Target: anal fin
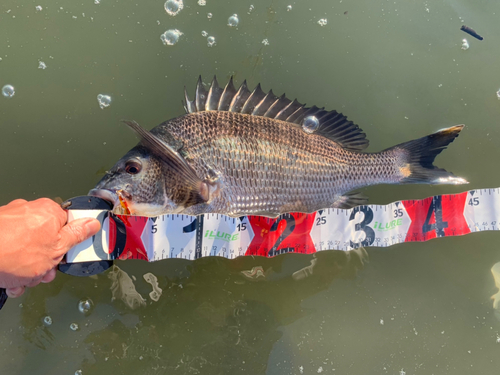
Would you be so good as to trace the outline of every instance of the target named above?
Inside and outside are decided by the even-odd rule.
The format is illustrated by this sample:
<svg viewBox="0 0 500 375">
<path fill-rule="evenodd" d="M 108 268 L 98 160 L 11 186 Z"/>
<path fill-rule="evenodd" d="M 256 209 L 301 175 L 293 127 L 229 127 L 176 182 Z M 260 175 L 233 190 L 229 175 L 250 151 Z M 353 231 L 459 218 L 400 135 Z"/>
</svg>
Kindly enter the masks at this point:
<svg viewBox="0 0 500 375">
<path fill-rule="evenodd" d="M 359 192 L 350 192 L 341 196 L 332 206 L 333 208 L 348 209 L 358 206 L 362 205 L 366 205 L 368 202 L 368 197 Z"/>
</svg>

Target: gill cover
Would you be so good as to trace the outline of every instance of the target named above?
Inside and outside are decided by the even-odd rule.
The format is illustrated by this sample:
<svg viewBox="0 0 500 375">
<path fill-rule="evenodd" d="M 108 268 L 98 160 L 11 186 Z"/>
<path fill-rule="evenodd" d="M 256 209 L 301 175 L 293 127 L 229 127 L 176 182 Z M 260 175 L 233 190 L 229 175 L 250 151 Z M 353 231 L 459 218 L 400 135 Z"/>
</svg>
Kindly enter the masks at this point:
<svg viewBox="0 0 500 375">
<path fill-rule="evenodd" d="M 150 132 L 142 128 L 136 121 L 122 121 L 141 137 L 141 144 L 163 162 L 169 175 L 169 180 L 173 186 L 169 186 L 172 196 L 170 198 L 176 204 L 185 208 L 194 205 L 207 202 L 209 199 L 209 189 L 206 181 L 201 180 L 197 175 L 195 171 L 178 152 L 159 138 Z"/>
</svg>

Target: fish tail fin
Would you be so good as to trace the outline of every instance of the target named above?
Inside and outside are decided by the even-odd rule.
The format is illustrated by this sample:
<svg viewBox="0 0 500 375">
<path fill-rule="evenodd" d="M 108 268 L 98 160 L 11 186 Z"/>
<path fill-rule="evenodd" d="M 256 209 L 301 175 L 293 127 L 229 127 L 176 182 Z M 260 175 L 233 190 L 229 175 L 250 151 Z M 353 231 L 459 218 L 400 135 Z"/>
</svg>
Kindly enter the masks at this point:
<svg viewBox="0 0 500 375">
<path fill-rule="evenodd" d="M 436 156 L 448 146 L 458 135 L 465 125 L 458 125 L 448 128 L 442 129 L 430 135 L 395 146 L 385 151 L 394 150 L 404 150 L 404 165 L 399 167 L 403 178 L 398 182 L 403 183 L 442 184 L 467 184 L 468 181 L 433 165 Z"/>
</svg>

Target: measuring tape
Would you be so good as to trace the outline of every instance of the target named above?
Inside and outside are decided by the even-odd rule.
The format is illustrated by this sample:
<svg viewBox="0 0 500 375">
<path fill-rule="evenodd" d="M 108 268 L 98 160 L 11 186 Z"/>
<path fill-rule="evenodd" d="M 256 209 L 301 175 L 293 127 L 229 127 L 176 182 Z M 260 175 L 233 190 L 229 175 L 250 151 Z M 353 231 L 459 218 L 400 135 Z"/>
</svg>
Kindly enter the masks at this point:
<svg viewBox="0 0 500 375">
<path fill-rule="evenodd" d="M 307 254 L 325 250 L 340 250 L 347 251 L 361 247 L 385 247 L 400 243 L 426 241 L 433 238 L 463 235 L 470 233 L 491 230 L 500 230 L 500 188 L 467 191 L 459 194 L 435 196 L 420 200 L 404 200 L 385 205 L 368 205 L 347 209 L 324 209 L 311 214 L 296 213 L 284 214 L 274 219 L 256 216 L 244 216 L 237 218 L 216 214 L 193 216 L 171 214 L 151 218 L 147 217 L 118 215 L 111 213 L 111 204 L 99 198 L 86 196 L 73 198 L 63 203 L 63 207 L 68 209 L 68 221 L 86 217 L 94 217 L 101 222 L 101 231 L 91 238 L 76 246 L 67 253 L 65 261 L 59 265 L 59 271 L 76 276 L 87 276 L 100 273 L 109 268 L 115 259 L 139 259 L 150 261 L 177 258 L 192 260 L 208 256 L 220 256 L 231 259 L 241 256 L 258 256 L 271 257 L 285 253 L 298 253 Z M 7 298 L 4 289 L 0 289 L 0 310 Z"/>
<path fill-rule="evenodd" d="M 258 256 L 271 257 L 285 253 L 299 253 L 306 254 L 330 249 L 347 251 L 361 247 L 385 247 L 400 243 L 426 241 L 433 238 L 455 236 L 486 230 L 500 230 L 500 189 L 473 190 L 453 195 L 441 195 L 419 200 L 406 200 L 384 205 L 368 205 L 347 209 L 324 209 L 311 214 L 297 213 L 284 214 L 274 219 L 256 216 L 245 216 L 237 218 L 216 214 L 193 216 L 170 214 L 151 218 L 136 216 L 115 215 L 107 210 L 69 210 L 69 220 L 85 217 L 94 217 L 101 221 L 102 229 L 99 234 L 70 250 L 65 260 L 68 264 L 82 262 L 109 261 L 116 259 L 140 259 L 148 261 L 156 261 L 171 258 L 179 258 L 192 260 L 208 256 L 219 256 L 231 259 L 241 256 Z"/>
</svg>

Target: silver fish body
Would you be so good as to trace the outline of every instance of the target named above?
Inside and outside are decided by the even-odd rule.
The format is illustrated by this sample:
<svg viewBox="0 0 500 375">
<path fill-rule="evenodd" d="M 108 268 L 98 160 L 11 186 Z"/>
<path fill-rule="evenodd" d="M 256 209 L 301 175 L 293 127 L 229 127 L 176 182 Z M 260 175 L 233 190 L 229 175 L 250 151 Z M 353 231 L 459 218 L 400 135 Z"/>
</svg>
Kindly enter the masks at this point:
<svg viewBox="0 0 500 375">
<path fill-rule="evenodd" d="M 215 79 L 207 93 L 198 83 L 195 101 L 189 101 L 186 94 L 186 115 L 164 122 L 148 132 L 134 123 L 128 123 L 142 138 L 141 143 L 126 154 L 108 173 L 89 194 L 103 197 L 115 202 L 115 212 L 149 216 L 171 213 L 196 215 L 204 213 L 218 213 L 236 217 L 247 215 L 258 215 L 274 217 L 285 212 L 310 212 L 330 207 L 344 208 L 366 203 L 366 198 L 351 191 L 374 184 L 435 183 L 461 184 L 467 181 L 432 165 L 434 158 L 461 132 L 462 125 L 444 129 L 434 134 L 375 153 L 361 152 L 369 144 L 359 127 L 346 119 L 342 114 L 313 107 L 307 108 L 295 101 L 262 92 L 259 86 L 251 93 L 244 84 L 236 91 L 231 80 L 224 89 L 219 88 Z M 312 130 L 305 127 L 307 120 L 318 126 Z"/>
</svg>

